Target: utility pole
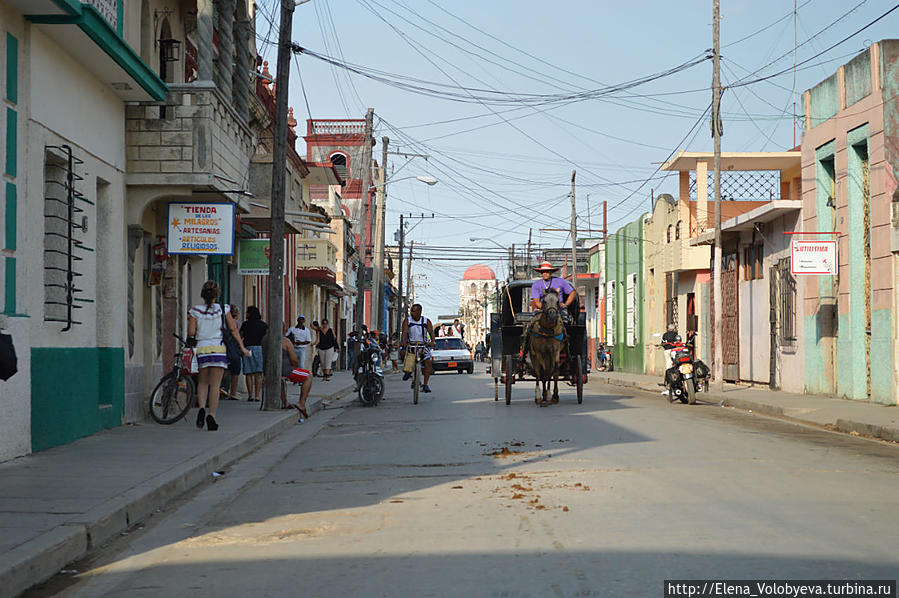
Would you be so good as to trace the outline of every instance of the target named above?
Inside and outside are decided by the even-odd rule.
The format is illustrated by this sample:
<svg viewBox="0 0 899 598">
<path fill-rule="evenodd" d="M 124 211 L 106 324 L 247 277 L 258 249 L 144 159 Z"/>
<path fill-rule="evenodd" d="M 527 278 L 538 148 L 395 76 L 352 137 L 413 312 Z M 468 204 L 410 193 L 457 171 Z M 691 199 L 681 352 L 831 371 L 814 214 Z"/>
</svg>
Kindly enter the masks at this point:
<svg viewBox="0 0 899 598">
<path fill-rule="evenodd" d="M 398 277 L 398 295 L 397 316 L 396 331 L 401 333 L 403 319 L 405 314 L 404 309 L 405 304 L 403 268 L 404 254 L 405 227 L 404 220 L 404 215 L 400 214 L 399 248 L 398 259 L 399 264 Z"/>
<path fill-rule="evenodd" d="M 713 0 L 713 82 L 712 125 L 714 141 L 714 173 L 715 219 L 713 270 L 714 323 L 713 327 L 714 355 L 714 389 L 719 393 L 723 391 L 723 377 L 724 373 L 723 354 L 723 307 L 722 294 L 723 258 L 721 242 L 721 188 L 720 184 L 721 152 L 721 130 L 720 101 L 721 97 L 720 76 L 720 27 L 719 0 Z"/>
<path fill-rule="evenodd" d="M 525 265 L 527 273 L 530 273 L 531 269 L 531 263 L 532 241 L 532 228 L 529 228 L 529 234 L 527 248 L 526 263 Z"/>
<path fill-rule="evenodd" d="M 268 309 L 269 329 L 275 332 L 265 337 L 264 372 L 264 409 L 271 410 L 279 408 L 280 398 L 281 341 L 284 316 L 284 276 L 285 194 L 287 143 L 287 120 L 290 60 L 291 56 L 292 18 L 296 4 L 294 0 L 281 0 L 281 19 L 278 48 L 276 84 L 275 113 L 273 127 L 273 163 L 270 214 L 270 256 Z"/>
<path fill-rule="evenodd" d="M 412 280 L 411 272 L 412 268 L 412 264 L 413 250 L 414 241 L 410 241 L 409 248 L 409 261 L 406 276 L 407 287 L 410 298 L 413 297 Z M 404 308 L 403 313 L 404 318 L 407 314 L 408 310 Z"/>
<path fill-rule="evenodd" d="M 384 227 L 387 186 L 387 153 L 389 138 L 385 136 L 382 139 L 382 159 L 380 181 L 377 194 L 374 248 L 372 295 L 372 327 L 377 327 L 378 331 L 383 331 L 387 323 L 383 321 L 382 314 L 383 309 L 381 299 L 383 295 L 384 277 Z"/>
<path fill-rule="evenodd" d="M 571 282 L 573 287 L 576 282 L 577 251 L 577 247 L 576 243 L 577 239 L 576 220 L 575 180 L 576 173 L 573 169 L 571 180 L 571 191 L 570 195 L 571 199 L 571 228 L 572 250 Z"/>
<path fill-rule="evenodd" d="M 371 165 L 373 113 L 374 109 L 370 108 L 366 112 L 363 146 L 361 160 L 362 186 L 365 204 L 359 244 L 357 251 L 360 261 L 362 275 L 361 282 L 357 281 L 357 292 L 355 322 L 357 330 L 361 330 L 364 321 L 365 293 L 364 284 L 366 269 L 371 267 L 371 241 L 372 233 L 371 226 L 372 222 L 371 199 Z M 368 280 L 369 286 L 372 280 Z"/>
</svg>

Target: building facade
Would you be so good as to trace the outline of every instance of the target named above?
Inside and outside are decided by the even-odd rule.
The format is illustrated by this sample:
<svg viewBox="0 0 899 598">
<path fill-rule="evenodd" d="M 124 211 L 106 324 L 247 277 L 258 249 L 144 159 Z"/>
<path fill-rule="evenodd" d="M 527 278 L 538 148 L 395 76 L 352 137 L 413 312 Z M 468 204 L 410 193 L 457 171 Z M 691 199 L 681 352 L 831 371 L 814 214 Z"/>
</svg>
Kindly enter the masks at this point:
<svg viewBox="0 0 899 598">
<path fill-rule="evenodd" d="M 899 92 L 899 40 L 885 40 L 875 43 L 803 95 L 805 129 L 802 138 L 802 228 L 807 232 L 827 233 L 819 238 L 837 241 L 838 275 L 805 276 L 800 283 L 804 291 L 802 307 L 805 389 L 811 393 L 831 394 L 850 399 L 866 399 L 885 404 L 896 404 L 899 366 L 897 362 L 897 292 L 899 237 L 899 196 L 896 192 L 899 175 L 899 111 L 894 100 Z"/>
<path fill-rule="evenodd" d="M 465 340 L 474 348 L 478 341 L 484 341 L 489 333 L 490 314 L 493 313 L 496 302 L 496 294 L 499 288 L 495 273 L 489 266 L 482 264 L 474 264 L 466 269 L 459 284 L 459 303 L 462 322 L 465 327 Z"/>
</svg>

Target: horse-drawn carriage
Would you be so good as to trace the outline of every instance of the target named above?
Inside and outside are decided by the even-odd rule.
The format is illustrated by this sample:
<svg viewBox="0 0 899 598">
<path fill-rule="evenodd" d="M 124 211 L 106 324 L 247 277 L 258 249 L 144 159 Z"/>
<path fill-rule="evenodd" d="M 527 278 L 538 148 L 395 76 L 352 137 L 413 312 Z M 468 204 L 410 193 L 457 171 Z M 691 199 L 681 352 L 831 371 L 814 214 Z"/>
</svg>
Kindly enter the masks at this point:
<svg viewBox="0 0 899 598">
<path fill-rule="evenodd" d="M 535 370 L 535 347 L 531 346 L 524 360 L 520 359 L 525 335 L 535 317 L 541 317 L 541 312 L 532 312 L 529 303 L 532 280 L 510 282 L 501 291 L 501 311 L 491 315 L 490 347 L 492 372 L 495 384 L 495 400 L 499 399 L 499 386 L 504 384 L 506 405 L 510 404 L 514 383 L 526 380 L 536 380 L 535 401 L 542 405 L 548 404 L 546 393 L 548 386 L 544 384 L 543 393 L 541 397 L 541 380 L 545 382 L 546 368 L 542 368 L 544 380 L 540 378 Z M 558 402 L 557 380 L 560 379 L 576 388 L 577 400 L 579 404 L 583 402 L 583 386 L 587 380 L 586 365 L 587 346 L 585 316 L 579 309 L 579 304 L 576 300 L 570 308 L 560 307 L 568 310 L 568 315 L 560 324 L 562 333 L 552 338 L 561 337 L 561 349 L 555 362 L 551 378 L 555 378 L 556 386 L 551 402 Z"/>
</svg>

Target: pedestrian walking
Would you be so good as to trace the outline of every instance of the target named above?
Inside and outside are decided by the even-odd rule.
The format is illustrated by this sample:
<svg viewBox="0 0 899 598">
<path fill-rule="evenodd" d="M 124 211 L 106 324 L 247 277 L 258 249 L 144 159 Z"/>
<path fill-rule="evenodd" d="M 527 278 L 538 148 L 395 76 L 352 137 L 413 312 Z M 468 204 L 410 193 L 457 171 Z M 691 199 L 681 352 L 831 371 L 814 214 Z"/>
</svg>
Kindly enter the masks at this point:
<svg viewBox="0 0 899 598">
<path fill-rule="evenodd" d="M 323 381 L 329 381 L 333 364 L 335 352 L 337 348 L 337 342 L 333 331 L 330 327 L 327 319 L 322 319 L 320 326 L 316 328 L 318 335 L 316 347 L 319 355 L 321 364 Z"/>
<path fill-rule="evenodd" d="M 388 347 L 388 357 L 391 362 L 392 367 L 391 372 L 394 373 L 398 373 L 399 349 L 400 351 L 398 333 L 393 333 Z"/>
<path fill-rule="evenodd" d="M 242 371 L 242 357 L 238 357 L 229 360 L 228 367 L 229 380 L 227 400 L 237 400 L 240 398 L 237 395 L 239 383 L 239 377 Z M 231 304 L 230 309 L 231 318 L 235 323 L 240 321 L 240 309 L 236 306 Z"/>
<path fill-rule="evenodd" d="M 188 331 L 187 346 L 195 347 L 199 371 L 197 388 L 198 404 L 199 408 L 196 421 L 197 428 L 201 428 L 205 425 L 208 431 L 216 431 L 219 426 L 215 419 L 218 404 L 221 383 L 228 361 L 223 335 L 228 332 L 236 339 L 244 356 L 250 355 L 241 338 L 236 323 L 230 315 L 230 306 L 216 303 L 220 290 L 219 285 L 214 281 L 208 281 L 202 286 L 201 294 L 204 304 L 192 307 L 188 313 Z M 205 412 L 208 401 L 209 413 Z"/>
<path fill-rule="evenodd" d="M 354 370 L 355 358 L 359 343 L 358 333 L 354 328 L 351 332 L 347 339 L 346 346 L 348 368 L 352 373 Z"/>
<path fill-rule="evenodd" d="M 240 331 L 244 344 L 251 354 L 242 359 L 242 368 L 246 378 L 246 382 L 249 395 L 248 401 L 259 401 L 262 393 L 263 379 L 263 340 L 268 330 L 268 325 L 263 321 L 258 306 L 249 306 L 246 311 L 247 318 L 241 326 Z"/>
<path fill-rule="evenodd" d="M 298 315 L 296 325 L 288 329 L 287 336 L 293 344 L 298 361 L 300 369 L 306 369 L 305 364 L 308 347 L 311 343 L 312 338 L 310 329 L 305 326 L 305 319 L 304 315 Z"/>
</svg>

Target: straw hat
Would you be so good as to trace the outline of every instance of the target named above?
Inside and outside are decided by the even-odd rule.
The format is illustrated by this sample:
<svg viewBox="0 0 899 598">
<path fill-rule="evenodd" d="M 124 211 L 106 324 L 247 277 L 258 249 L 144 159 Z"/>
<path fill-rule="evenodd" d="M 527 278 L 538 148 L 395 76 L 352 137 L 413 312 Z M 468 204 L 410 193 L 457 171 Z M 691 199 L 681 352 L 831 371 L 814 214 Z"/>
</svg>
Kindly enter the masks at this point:
<svg viewBox="0 0 899 598">
<path fill-rule="evenodd" d="M 535 271 L 540 272 L 554 272 L 559 270 L 559 267 L 554 267 L 547 261 L 545 261 L 538 266 L 534 268 Z"/>
</svg>

